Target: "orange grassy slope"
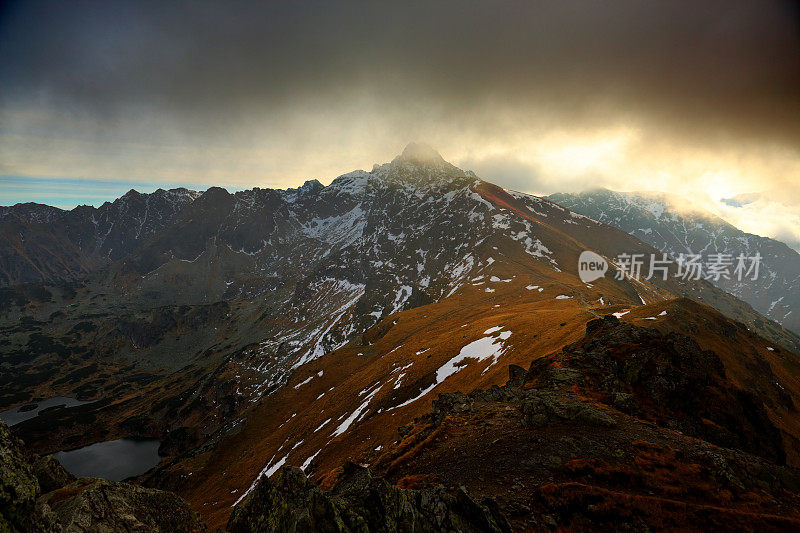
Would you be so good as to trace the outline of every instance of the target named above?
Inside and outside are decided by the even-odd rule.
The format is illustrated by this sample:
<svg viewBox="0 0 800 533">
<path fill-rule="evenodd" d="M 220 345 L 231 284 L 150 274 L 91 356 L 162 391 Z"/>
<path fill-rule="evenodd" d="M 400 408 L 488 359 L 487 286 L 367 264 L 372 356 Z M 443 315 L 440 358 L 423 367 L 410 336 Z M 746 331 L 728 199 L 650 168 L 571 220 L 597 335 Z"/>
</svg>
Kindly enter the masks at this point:
<svg viewBox="0 0 800 533">
<path fill-rule="evenodd" d="M 798 420 L 785 396 L 796 397 L 800 393 L 794 369 L 796 359 L 706 306 L 675 297 L 693 291 L 698 297 L 715 298 L 747 318 L 747 308 L 731 302 L 707 283 L 616 280 L 609 276 L 587 285 L 578 279 L 575 266 L 580 252 L 590 248 L 610 258 L 621 252 L 651 253 L 651 248 L 627 235 L 560 208 L 483 182 L 476 191 L 500 208 L 500 225 L 506 212 L 535 223 L 537 237 L 548 244 L 552 262 L 537 259 L 509 242 L 484 245 L 485 267 L 447 299 L 390 316 L 344 347 L 298 368 L 286 386 L 256 402 L 244 418 L 213 437 L 208 445 L 173 460 L 149 481 L 179 490 L 212 527 L 224 525 L 233 504 L 243 497 L 260 474 L 273 475 L 282 465 L 298 465 L 318 480 L 348 460 L 369 464 L 398 440 L 398 429 L 431 410 L 432 401 L 441 393 L 487 388 L 507 382 L 509 364 L 527 368 L 533 361 L 556 355 L 564 346 L 582 339 L 588 321 L 610 312 L 657 329 L 680 331 L 696 339 L 703 348 L 717 350 L 733 383 L 765 391 L 769 416 L 780 430 L 791 465 L 798 461 Z M 768 369 L 773 373 L 753 378 L 750 374 Z"/>
<path fill-rule="evenodd" d="M 439 394 L 504 384 L 511 364 L 527 367 L 532 361 L 558 353 L 562 347 L 584 337 L 586 323 L 604 312 L 626 313 L 622 319 L 667 331 L 680 331 L 696 339 L 702 347 L 718 351 L 732 382 L 763 392 L 769 415 L 781 432 L 790 464 L 797 464 L 798 417 L 793 410 L 800 391 L 796 378 L 797 357 L 782 351 L 769 351 L 769 344 L 710 309 L 686 300 L 672 300 L 641 307 L 585 305 L 594 295 L 578 288 L 568 290 L 568 285 L 536 285 L 531 277 L 513 276 L 470 287 L 447 300 L 394 315 L 365 334 L 363 339 L 300 368 L 288 385 L 255 407 L 244 422 L 209 451 L 177 461 L 169 470 L 182 492 L 212 525 L 224 523 L 231 508 L 261 472 L 273 473 L 282 465 L 306 466 L 306 472 L 319 478 L 348 460 L 369 463 L 398 439 L 398 429 L 430 410 L 432 400 Z M 754 378 L 751 367 L 764 360 L 773 373 Z M 477 342 L 479 350 L 460 358 L 463 348 Z M 439 380 L 443 368 L 449 377 Z M 487 286 L 496 292 L 484 292 Z"/>
</svg>

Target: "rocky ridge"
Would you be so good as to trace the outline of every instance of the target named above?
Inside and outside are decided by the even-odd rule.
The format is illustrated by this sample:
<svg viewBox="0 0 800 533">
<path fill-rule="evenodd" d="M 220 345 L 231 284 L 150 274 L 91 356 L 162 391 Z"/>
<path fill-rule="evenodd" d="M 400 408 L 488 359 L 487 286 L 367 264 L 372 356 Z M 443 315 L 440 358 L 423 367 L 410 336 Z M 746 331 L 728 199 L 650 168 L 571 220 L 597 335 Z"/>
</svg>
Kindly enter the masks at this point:
<svg viewBox="0 0 800 533">
<path fill-rule="evenodd" d="M 489 389 L 439 395 L 431 411 L 400 431 L 399 441 L 373 462 L 372 469 L 397 484 L 406 479 L 423 479 L 451 486 L 464 485 L 479 498 L 493 498 L 515 530 L 546 531 L 556 526 L 589 531 L 625 528 L 636 531 L 678 529 L 701 531 L 725 529 L 734 521 L 739 529 L 776 531 L 800 526 L 800 470 L 785 465 L 786 449 L 779 431 L 765 415 L 766 404 L 755 392 L 738 387 L 726 377 L 719 355 L 701 348 L 686 336 L 626 324 L 609 315 L 588 323 L 585 338 L 552 356 L 533 361 L 527 370 L 511 365 L 507 384 Z"/>
</svg>

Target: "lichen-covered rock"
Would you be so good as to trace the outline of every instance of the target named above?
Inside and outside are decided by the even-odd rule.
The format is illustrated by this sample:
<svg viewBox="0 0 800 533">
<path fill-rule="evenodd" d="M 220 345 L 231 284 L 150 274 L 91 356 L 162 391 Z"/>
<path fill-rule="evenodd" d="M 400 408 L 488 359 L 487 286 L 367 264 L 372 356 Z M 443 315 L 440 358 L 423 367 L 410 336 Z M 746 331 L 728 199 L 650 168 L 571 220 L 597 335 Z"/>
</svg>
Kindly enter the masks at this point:
<svg viewBox="0 0 800 533">
<path fill-rule="evenodd" d="M 521 410 L 525 417 L 525 422 L 534 427 L 540 427 L 555 421 L 576 421 L 596 426 L 614 427 L 617 422 L 608 414 L 599 408 L 583 401 L 565 394 L 546 391 L 530 390 L 526 395 L 521 405 Z"/>
<path fill-rule="evenodd" d="M 343 469 L 334 487 L 329 491 L 325 491 L 307 479 L 299 468 L 286 467 L 272 480 L 263 477 L 242 505 L 235 508 L 228 523 L 229 533 L 262 532 L 310 532 L 323 531 L 336 532 L 389 531 L 438 532 L 499 532 L 510 531 L 510 527 L 492 502 L 477 503 L 462 489 L 453 490 L 440 487 L 427 487 L 420 490 L 401 489 L 380 478 L 373 477 L 368 469 L 349 463 Z"/>
<path fill-rule="evenodd" d="M 558 362 L 563 367 L 580 370 L 588 381 L 607 396 L 610 404 L 638 417 L 724 447 L 733 448 L 756 454 L 780 464 L 785 463 L 786 455 L 780 431 L 771 420 L 764 402 L 765 395 L 742 388 L 727 377 L 724 362 L 714 351 L 702 349 L 696 340 L 676 332 L 666 333 L 621 322 L 613 314 L 588 322 L 586 338 L 564 350 Z M 768 376 L 771 371 L 768 364 L 757 371 Z"/>
<path fill-rule="evenodd" d="M 204 525 L 184 500 L 172 493 L 143 487 L 129 483 L 114 482 L 102 479 L 82 478 L 70 484 L 42 496 L 37 505 L 37 517 L 40 521 L 38 525 L 41 530 L 52 530 L 68 532 L 122 531 L 131 532 L 194 532 L 205 531 Z"/>
<path fill-rule="evenodd" d="M 0 421 L 0 532 L 11 531 L 23 531 L 29 528 L 30 520 L 40 488 L 31 466 L 27 460 L 21 447 L 21 442 L 12 435 L 6 424 Z"/>
<path fill-rule="evenodd" d="M 75 477 L 64 469 L 62 465 L 51 455 L 35 458 L 32 465 L 33 472 L 39 484 L 42 493 L 50 492 L 75 481 Z"/>
</svg>

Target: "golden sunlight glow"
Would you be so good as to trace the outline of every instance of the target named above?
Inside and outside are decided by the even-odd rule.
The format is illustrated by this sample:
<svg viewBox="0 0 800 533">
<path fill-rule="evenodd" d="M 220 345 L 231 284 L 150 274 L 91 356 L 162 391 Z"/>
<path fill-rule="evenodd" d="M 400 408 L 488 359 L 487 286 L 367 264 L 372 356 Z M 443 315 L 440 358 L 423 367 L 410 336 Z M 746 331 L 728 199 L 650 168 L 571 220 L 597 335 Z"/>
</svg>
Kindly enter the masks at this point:
<svg viewBox="0 0 800 533">
<path fill-rule="evenodd" d="M 730 198 L 743 191 L 738 189 L 737 184 L 739 180 L 738 176 L 735 177 L 728 173 L 720 171 L 706 171 L 700 177 L 698 181 L 706 195 L 714 202 L 718 202 L 725 198 Z"/>
<path fill-rule="evenodd" d="M 595 132 L 589 135 L 578 135 L 561 132 L 544 139 L 538 150 L 538 161 L 544 171 L 549 171 L 558 174 L 582 174 L 588 171 L 602 171 L 607 170 L 619 163 L 624 157 L 628 146 L 636 138 L 636 131 L 628 128 L 618 128 L 618 129 Z"/>
</svg>

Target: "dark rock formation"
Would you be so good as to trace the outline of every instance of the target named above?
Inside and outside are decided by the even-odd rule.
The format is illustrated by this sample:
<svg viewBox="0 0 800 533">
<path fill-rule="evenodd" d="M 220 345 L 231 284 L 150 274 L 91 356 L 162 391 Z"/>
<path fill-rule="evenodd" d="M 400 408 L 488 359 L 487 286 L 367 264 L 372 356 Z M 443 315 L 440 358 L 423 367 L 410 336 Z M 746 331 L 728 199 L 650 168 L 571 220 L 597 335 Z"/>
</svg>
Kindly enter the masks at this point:
<svg viewBox="0 0 800 533">
<path fill-rule="evenodd" d="M 197 516 L 180 497 L 172 493 L 143 487 L 129 483 L 114 482 L 101 479 L 82 478 L 70 484 L 39 497 L 36 508 L 35 519 L 40 530 L 51 531 L 98 531 L 187 532 L 206 531 Z"/>
<path fill-rule="evenodd" d="M 37 497 L 40 491 L 39 484 L 31 466 L 24 455 L 20 446 L 21 442 L 12 435 L 5 423 L 0 421 L 0 531 L 21 531 L 29 528 Z"/>
<path fill-rule="evenodd" d="M 577 373 L 583 383 L 603 393 L 599 398 L 623 411 L 724 447 L 735 448 L 759 455 L 780 464 L 786 460 L 780 432 L 770 421 L 763 402 L 753 392 L 739 388 L 727 378 L 722 360 L 713 351 L 703 350 L 693 339 L 677 333 L 663 334 L 652 328 L 643 328 L 620 322 L 613 314 L 587 323 L 587 337 L 581 342 L 566 348 L 559 362 L 569 368 L 556 369 L 562 373 L 567 370 Z M 552 368 L 542 374 L 546 381 L 553 382 Z"/>
<path fill-rule="evenodd" d="M 552 421 L 565 420 L 573 420 L 596 426 L 604 426 L 611 427 L 616 425 L 615 419 L 600 409 L 592 405 L 570 397 L 553 393 L 540 391 L 530 391 L 524 398 L 521 407 L 526 423 L 532 426 L 542 426 Z"/>
<path fill-rule="evenodd" d="M 353 532 L 357 531 L 470 532 L 510 532 L 510 528 L 491 500 L 478 505 L 463 489 L 446 489 L 441 486 L 427 486 L 419 490 L 397 488 L 381 478 L 373 477 L 367 468 L 349 463 L 344 466 L 332 490 L 325 491 L 307 479 L 299 468 L 286 467 L 272 480 L 265 477 L 260 480 L 251 495 L 233 511 L 228 526 L 230 533 L 259 532 L 313 532 L 320 531 Z"/>
<path fill-rule="evenodd" d="M 50 492 L 65 486 L 75 481 L 75 477 L 66 471 L 56 459 L 50 455 L 36 458 L 32 464 L 33 472 L 39 484 L 40 492 L 45 493 Z"/>
</svg>

